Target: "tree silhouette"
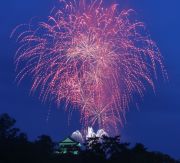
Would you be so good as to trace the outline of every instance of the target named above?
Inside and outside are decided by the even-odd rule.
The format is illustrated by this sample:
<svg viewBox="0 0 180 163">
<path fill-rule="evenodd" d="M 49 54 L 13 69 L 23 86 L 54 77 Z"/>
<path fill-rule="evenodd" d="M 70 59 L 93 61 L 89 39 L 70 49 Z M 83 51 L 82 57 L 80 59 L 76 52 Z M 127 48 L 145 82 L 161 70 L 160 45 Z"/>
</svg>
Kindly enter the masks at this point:
<svg viewBox="0 0 180 163">
<path fill-rule="evenodd" d="M 70 153 L 66 155 L 56 153 L 54 149 L 55 145 L 50 137 L 46 135 L 42 135 L 37 138 L 34 142 L 29 141 L 27 135 L 24 133 L 20 132 L 20 129 L 14 127 L 16 121 L 7 114 L 2 114 L 0 117 L 0 163 L 57 163 L 61 162 L 70 163 L 97 163 L 101 162 L 114 163 L 180 163 L 180 161 L 175 160 L 169 156 L 165 154 L 158 152 L 150 152 L 144 145 L 139 143 L 134 146 L 130 148 L 130 143 L 122 143 L 120 140 L 120 136 L 113 137 L 109 137 L 105 136 L 100 138 L 96 137 L 88 138 L 84 145 L 84 149 L 80 151 L 79 155 L 74 155 Z"/>
<path fill-rule="evenodd" d="M 106 157 L 106 155 L 102 146 L 102 145 L 101 141 L 99 137 L 90 137 L 92 138 L 88 138 L 85 143 L 84 146 L 85 144 L 85 152 L 83 152 L 83 155 L 86 157 L 85 160 L 87 159 L 88 161 L 92 159 L 92 158 L 98 162 L 99 161 L 104 161 Z"/>
<path fill-rule="evenodd" d="M 55 144 L 53 142 L 51 138 L 52 137 L 50 137 L 46 135 L 42 135 L 40 136 L 39 136 L 37 140 L 36 140 L 34 144 L 35 144 L 36 147 L 39 152 L 40 153 L 49 155 L 47 154 L 49 154 L 53 153 Z"/>
<path fill-rule="evenodd" d="M 147 147 L 146 149 L 143 144 L 139 143 L 137 143 L 133 148 L 132 150 L 137 153 L 145 153 L 147 151 Z"/>
<path fill-rule="evenodd" d="M 120 153 L 128 150 L 129 143 L 120 143 L 120 136 L 112 137 L 103 136 L 102 141 L 102 145 L 104 150 L 106 154 L 106 156 L 111 157 L 112 157 L 119 154 Z"/>
<path fill-rule="evenodd" d="M 15 128 L 13 128 L 13 127 L 16 122 L 16 120 L 12 118 L 7 114 L 3 114 L 1 115 L 0 116 L 0 140 L 6 139 L 15 138 L 17 134 L 19 131 L 19 129 Z"/>
</svg>

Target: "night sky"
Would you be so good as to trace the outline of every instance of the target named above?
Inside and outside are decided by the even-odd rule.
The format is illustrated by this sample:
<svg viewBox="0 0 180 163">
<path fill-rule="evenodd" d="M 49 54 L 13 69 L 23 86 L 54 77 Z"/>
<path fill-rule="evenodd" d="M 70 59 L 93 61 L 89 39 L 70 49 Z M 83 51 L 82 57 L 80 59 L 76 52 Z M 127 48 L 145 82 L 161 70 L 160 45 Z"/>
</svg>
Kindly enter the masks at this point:
<svg viewBox="0 0 180 163">
<path fill-rule="evenodd" d="M 132 143 L 139 142 L 143 143 L 149 149 L 166 153 L 176 158 L 180 158 L 180 0 L 117 0 L 121 8 L 133 8 L 138 14 L 139 19 L 144 21 L 150 33 L 152 38 L 158 45 L 164 58 L 169 77 L 169 81 L 164 82 L 161 77 L 156 83 L 156 94 L 154 94 L 152 90 L 148 88 L 145 96 L 138 109 L 138 111 L 133 105 L 127 115 L 127 122 L 123 128 L 121 128 L 121 134 L 124 141 L 127 141 Z M 37 95 L 29 95 L 29 91 L 31 82 L 29 78 L 25 80 L 18 86 L 15 80 L 16 72 L 15 74 L 14 57 L 18 44 L 15 42 L 15 38 L 10 39 L 10 35 L 13 29 L 19 24 L 28 23 L 32 17 L 37 17 L 45 21 L 52 8 L 58 4 L 56 0 L 1 0 L 0 3 L 0 113 L 8 113 L 17 120 L 16 126 L 28 134 L 29 138 L 33 140 L 38 136 L 43 134 L 47 134 L 57 141 L 69 135 L 74 131 L 81 128 L 79 121 L 79 117 L 78 113 L 74 112 L 69 124 L 68 121 L 68 116 L 61 107 L 57 108 L 53 103 L 50 107 L 48 103 L 42 104 Z"/>
</svg>

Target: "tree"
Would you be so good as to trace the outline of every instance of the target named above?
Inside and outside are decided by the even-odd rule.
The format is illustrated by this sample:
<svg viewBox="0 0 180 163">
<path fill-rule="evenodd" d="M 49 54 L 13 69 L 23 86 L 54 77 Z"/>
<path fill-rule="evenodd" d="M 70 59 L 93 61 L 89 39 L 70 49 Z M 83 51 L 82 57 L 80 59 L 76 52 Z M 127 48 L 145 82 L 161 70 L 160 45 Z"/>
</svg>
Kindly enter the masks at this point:
<svg viewBox="0 0 180 163">
<path fill-rule="evenodd" d="M 15 162 L 22 163 L 26 162 L 27 163 L 33 163 L 40 162 L 45 163 L 49 163 L 68 162 L 66 163 L 75 162 L 83 162 L 88 163 L 105 162 L 112 163 L 116 162 L 129 163 L 180 163 L 180 161 L 177 161 L 165 154 L 158 152 L 150 152 L 145 148 L 143 144 L 138 143 L 134 147 L 130 148 L 128 143 L 120 143 L 120 136 L 114 137 L 107 137 L 105 136 L 100 138 L 98 137 L 93 137 L 88 139 L 85 144 L 85 150 L 81 151 L 79 155 L 75 155 L 71 154 L 63 155 L 55 153 L 54 146 L 55 145 L 50 137 L 46 135 L 39 136 L 37 140 L 33 142 L 28 141 L 27 134 L 21 133 L 19 129 L 14 127 L 16 121 L 7 114 L 2 114 L 0 117 L 0 163 L 10 163 Z"/>
<path fill-rule="evenodd" d="M 37 138 L 39 139 L 35 141 L 35 145 L 37 149 L 40 153 L 46 154 L 50 154 L 53 153 L 55 144 L 53 142 L 51 138 L 52 137 L 50 137 L 46 135 L 42 135 Z"/>
<path fill-rule="evenodd" d="M 82 154 L 84 158 L 85 161 L 86 159 L 89 163 L 91 159 L 92 160 L 99 162 L 102 161 L 104 161 L 106 157 L 105 154 L 104 150 L 103 149 L 101 141 L 99 137 L 90 137 L 92 138 L 88 138 L 85 143 L 84 146 L 85 144 L 85 152 L 82 153 Z"/>
<path fill-rule="evenodd" d="M 19 129 L 15 128 L 13 128 L 14 124 L 15 126 L 16 120 L 12 118 L 7 114 L 3 114 L 1 115 L 0 116 L 0 140 L 13 138 L 16 137 L 19 131 Z"/>
<path fill-rule="evenodd" d="M 128 143 L 120 143 L 120 136 L 112 137 L 103 136 L 102 141 L 103 150 L 105 151 L 106 155 L 107 155 L 111 156 L 127 150 L 129 145 Z"/>
<path fill-rule="evenodd" d="M 139 143 L 137 143 L 132 150 L 137 153 L 145 153 L 147 151 L 147 147 L 146 149 L 143 144 Z"/>
</svg>

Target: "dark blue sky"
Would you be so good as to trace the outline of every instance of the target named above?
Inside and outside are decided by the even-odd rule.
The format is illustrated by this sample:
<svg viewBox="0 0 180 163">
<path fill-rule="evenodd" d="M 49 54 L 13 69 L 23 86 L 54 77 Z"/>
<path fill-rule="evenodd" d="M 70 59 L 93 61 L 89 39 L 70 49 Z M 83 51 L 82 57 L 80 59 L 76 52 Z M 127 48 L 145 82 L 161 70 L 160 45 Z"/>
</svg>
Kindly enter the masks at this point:
<svg viewBox="0 0 180 163">
<path fill-rule="evenodd" d="M 139 18 L 146 23 L 146 25 L 152 37 L 157 43 L 164 57 L 169 76 L 169 82 L 163 82 L 161 78 L 157 83 L 157 88 L 156 95 L 149 89 L 148 89 L 145 97 L 138 110 L 132 107 L 127 114 L 127 124 L 121 129 L 123 140 L 131 142 L 140 142 L 146 145 L 151 150 L 158 150 L 169 154 L 177 158 L 180 158 L 180 40 L 180 0 L 117 0 L 121 8 L 132 8 L 137 11 Z M 17 127 L 20 127 L 23 131 L 28 133 L 29 137 L 33 139 L 42 134 L 47 134 L 51 136 L 57 141 L 70 134 L 75 130 L 80 128 L 78 114 L 75 112 L 69 125 L 68 124 L 67 114 L 60 108 L 53 106 L 49 109 L 48 104 L 42 104 L 36 95 L 32 96 L 29 95 L 30 81 L 26 80 L 19 86 L 14 82 L 15 76 L 13 60 L 17 45 L 14 39 L 9 38 L 12 30 L 19 24 L 26 23 L 33 17 L 37 16 L 45 20 L 53 6 L 56 4 L 57 0 L 1 0 L 0 3 L 0 113 L 7 112 L 17 120 Z"/>
</svg>

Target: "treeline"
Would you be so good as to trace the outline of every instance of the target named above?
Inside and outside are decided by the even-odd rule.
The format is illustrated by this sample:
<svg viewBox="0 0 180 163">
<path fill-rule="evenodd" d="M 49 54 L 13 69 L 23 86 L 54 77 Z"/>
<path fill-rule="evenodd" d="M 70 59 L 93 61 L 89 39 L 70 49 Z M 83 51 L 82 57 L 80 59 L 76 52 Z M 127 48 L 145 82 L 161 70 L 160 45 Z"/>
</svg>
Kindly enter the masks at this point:
<svg viewBox="0 0 180 163">
<path fill-rule="evenodd" d="M 79 155 L 74 155 L 69 152 L 65 155 L 59 154 L 58 153 L 59 148 L 57 143 L 54 143 L 50 137 L 45 135 L 40 136 L 33 142 L 29 141 L 26 134 L 21 132 L 20 129 L 14 127 L 16 121 L 7 114 L 2 114 L 0 117 L 0 163 L 62 163 L 76 163 L 74 162 L 83 163 L 90 163 L 103 162 L 112 163 L 116 162 L 121 163 L 180 163 L 180 161 L 178 161 L 165 154 L 158 152 L 150 152 L 141 144 L 137 144 L 131 148 L 129 143 L 120 143 L 120 137 L 103 137 L 100 141 L 100 138 L 92 138 L 88 139 L 84 145 L 84 149 L 79 149 Z"/>
</svg>

